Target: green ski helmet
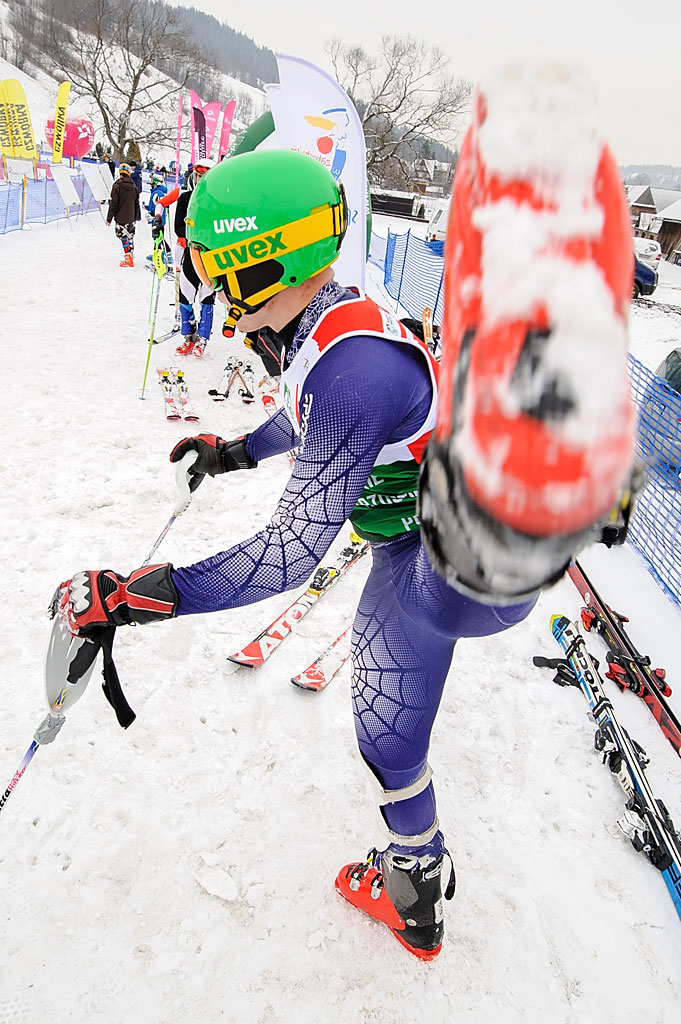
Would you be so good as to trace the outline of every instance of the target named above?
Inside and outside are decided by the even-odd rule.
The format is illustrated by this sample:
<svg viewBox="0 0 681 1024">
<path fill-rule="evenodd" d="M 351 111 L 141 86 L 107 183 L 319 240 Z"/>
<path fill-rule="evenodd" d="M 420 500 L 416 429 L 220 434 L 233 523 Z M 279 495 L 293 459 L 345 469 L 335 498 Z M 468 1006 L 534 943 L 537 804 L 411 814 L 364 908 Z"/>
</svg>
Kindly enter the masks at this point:
<svg viewBox="0 0 681 1024">
<path fill-rule="evenodd" d="M 273 296 L 287 287 L 299 285 L 335 262 L 347 225 L 347 207 L 342 185 L 337 184 L 328 170 L 310 156 L 289 150 L 264 150 L 246 153 L 221 162 L 198 182 L 190 200 L 186 220 L 186 231 L 194 266 L 202 281 L 224 291 L 230 305 L 225 327 L 232 334 L 240 317 L 259 308 Z"/>
</svg>

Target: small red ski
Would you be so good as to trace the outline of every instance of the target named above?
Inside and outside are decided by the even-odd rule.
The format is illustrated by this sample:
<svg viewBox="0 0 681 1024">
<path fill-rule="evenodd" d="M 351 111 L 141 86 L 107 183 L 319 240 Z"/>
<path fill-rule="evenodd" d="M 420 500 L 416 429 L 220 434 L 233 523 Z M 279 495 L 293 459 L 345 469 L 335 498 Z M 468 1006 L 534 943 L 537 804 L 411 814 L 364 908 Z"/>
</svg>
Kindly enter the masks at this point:
<svg viewBox="0 0 681 1024">
<path fill-rule="evenodd" d="M 340 554 L 335 563 L 329 566 L 321 566 L 317 568 L 307 589 L 287 607 L 283 613 L 240 650 L 229 656 L 228 660 L 238 665 L 252 668 L 261 666 L 291 633 L 296 625 L 318 601 L 370 548 L 370 544 L 353 534 L 350 543 Z"/>
<path fill-rule="evenodd" d="M 169 367 L 158 367 L 159 381 L 164 395 L 166 419 L 170 421 L 179 421 L 182 417 L 176 401 L 176 391 Z"/>
<path fill-rule="evenodd" d="M 170 376 L 176 388 L 180 411 L 185 421 L 199 421 L 199 416 L 195 412 L 191 403 L 187 384 L 184 375 L 184 370 L 178 367 L 170 367 Z"/>
<path fill-rule="evenodd" d="M 314 691 L 320 691 L 326 687 L 347 660 L 351 651 L 351 643 L 352 623 L 323 651 L 323 653 L 305 669 L 297 675 L 290 679 L 293 684 L 302 688 Z"/>
</svg>

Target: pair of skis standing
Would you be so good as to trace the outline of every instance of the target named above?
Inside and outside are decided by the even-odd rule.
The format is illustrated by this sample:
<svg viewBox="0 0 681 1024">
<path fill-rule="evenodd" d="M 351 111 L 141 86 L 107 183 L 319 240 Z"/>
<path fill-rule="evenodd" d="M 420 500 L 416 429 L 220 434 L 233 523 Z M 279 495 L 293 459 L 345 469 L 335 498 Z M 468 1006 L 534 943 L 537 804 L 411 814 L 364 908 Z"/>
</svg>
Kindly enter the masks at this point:
<svg viewBox="0 0 681 1024">
<path fill-rule="evenodd" d="M 553 615 L 551 621 L 552 634 L 564 652 L 564 658 L 533 657 L 534 665 L 555 670 L 554 682 L 562 686 L 575 686 L 581 689 L 589 705 L 589 712 L 597 727 L 594 739 L 594 747 L 623 790 L 626 798 L 624 814 L 617 824 L 636 850 L 644 854 L 661 873 L 677 912 L 681 918 L 681 837 L 664 802 L 656 796 L 645 772 L 650 760 L 643 748 L 619 723 L 599 671 L 599 663 L 589 654 L 579 624 L 570 622 L 566 615 Z M 681 758 L 681 723 L 668 702 L 671 692 L 664 669 L 652 668 L 650 658 L 640 653 L 629 638 L 624 625 L 628 619 L 608 606 L 594 587 L 579 562 L 575 560 L 568 569 L 568 574 L 585 602 L 581 612 L 581 627 L 587 632 L 596 632 L 607 645 L 605 677 L 611 679 L 622 692 L 628 689 L 641 698 L 676 753 Z"/>
</svg>

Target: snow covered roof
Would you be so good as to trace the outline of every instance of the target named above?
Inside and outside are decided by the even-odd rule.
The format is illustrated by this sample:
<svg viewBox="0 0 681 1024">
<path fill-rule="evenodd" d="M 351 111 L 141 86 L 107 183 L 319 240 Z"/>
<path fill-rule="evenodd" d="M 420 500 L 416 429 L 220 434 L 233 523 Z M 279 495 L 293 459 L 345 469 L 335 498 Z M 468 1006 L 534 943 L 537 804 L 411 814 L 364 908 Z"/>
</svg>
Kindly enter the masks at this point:
<svg viewBox="0 0 681 1024">
<path fill-rule="evenodd" d="M 664 210 L 681 199 L 681 191 L 652 187 L 650 190 L 655 208 L 658 213 Z"/>
<path fill-rule="evenodd" d="M 664 208 L 662 215 L 662 220 L 681 223 L 681 193 L 677 193 L 678 199 L 670 205 Z"/>
<path fill-rule="evenodd" d="M 449 163 L 432 159 L 421 158 L 415 163 L 422 165 L 431 180 L 433 179 L 436 172 L 439 171 L 447 171 L 451 167 Z"/>
<path fill-rule="evenodd" d="M 642 197 L 643 193 L 648 189 L 648 185 L 625 185 L 626 194 L 629 205 L 635 205 L 638 199 Z"/>
</svg>

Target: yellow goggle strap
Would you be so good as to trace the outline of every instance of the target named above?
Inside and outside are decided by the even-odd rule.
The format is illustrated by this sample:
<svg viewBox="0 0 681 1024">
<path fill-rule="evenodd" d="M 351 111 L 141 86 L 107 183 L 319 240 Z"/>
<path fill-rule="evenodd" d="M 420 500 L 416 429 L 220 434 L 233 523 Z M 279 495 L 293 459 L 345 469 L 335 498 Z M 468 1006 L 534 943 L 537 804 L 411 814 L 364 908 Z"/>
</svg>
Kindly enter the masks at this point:
<svg viewBox="0 0 681 1024">
<path fill-rule="evenodd" d="M 331 237 L 341 238 L 345 230 L 346 212 L 342 202 L 313 213 L 301 219 L 248 238 L 241 242 L 234 242 L 226 246 L 202 252 L 202 261 L 210 277 L 214 279 L 277 257 L 282 256 Z"/>
</svg>

